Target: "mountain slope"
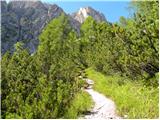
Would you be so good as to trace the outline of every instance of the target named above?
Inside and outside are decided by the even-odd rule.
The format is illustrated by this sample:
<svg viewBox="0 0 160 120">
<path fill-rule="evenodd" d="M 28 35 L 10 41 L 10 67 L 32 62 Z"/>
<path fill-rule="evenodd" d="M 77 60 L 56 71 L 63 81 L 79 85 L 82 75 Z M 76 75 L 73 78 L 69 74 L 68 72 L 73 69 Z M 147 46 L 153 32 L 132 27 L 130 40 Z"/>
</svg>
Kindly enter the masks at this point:
<svg viewBox="0 0 160 120">
<path fill-rule="evenodd" d="M 38 41 L 38 37 L 41 32 L 45 26 L 46 26 L 49 21 L 59 16 L 63 13 L 69 17 L 69 20 L 71 25 L 73 29 L 79 33 L 81 33 L 79 29 L 82 22 L 83 23 L 88 16 L 92 16 L 95 20 L 100 21 L 105 21 L 105 19 L 104 15 L 91 8 L 92 7 L 81 8 L 78 12 L 71 15 L 65 13 L 62 8 L 54 4 L 49 4 L 43 3 L 40 1 L 15 1 L 13 0 L 7 4 L 6 1 L 1 1 L 1 15 L 2 35 L 1 37 L 2 41 L 2 54 L 9 50 L 9 51 L 13 52 L 14 50 L 14 44 L 18 42 L 19 41 L 23 41 L 25 45 L 25 47 L 29 49 L 31 53 L 35 52 L 37 47 L 39 43 Z"/>
<path fill-rule="evenodd" d="M 6 52 L 6 50 L 10 50 L 13 51 L 13 44 L 14 44 L 19 41 L 24 41 L 26 46 L 30 49 L 31 52 L 34 52 L 36 49 L 37 44 L 38 46 L 38 36 L 46 24 L 52 19 L 59 16 L 62 13 L 64 13 L 62 9 L 56 5 L 52 5 L 44 4 L 39 1 L 13 1 L 8 3 L 8 4 L 4 1 L 2 1 L 2 8 L 1 6 L 2 12 L 2 53 Z"/>
</svg>

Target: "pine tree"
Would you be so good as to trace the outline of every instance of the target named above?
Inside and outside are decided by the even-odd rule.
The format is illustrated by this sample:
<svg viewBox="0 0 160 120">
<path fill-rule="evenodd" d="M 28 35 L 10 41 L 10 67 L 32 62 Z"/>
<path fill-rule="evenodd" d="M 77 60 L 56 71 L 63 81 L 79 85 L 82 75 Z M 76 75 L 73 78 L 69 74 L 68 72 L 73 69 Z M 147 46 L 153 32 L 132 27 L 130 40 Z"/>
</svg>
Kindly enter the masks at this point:
<svg viewBox="0 0 160 120">
<path fill-rule="evenodd" d="M 42 68 L 42 72 L 47 76 L 47 80 L 52 83 L 52 92 L 50 102 L 50 103 L 52 107 L 54 115 L 55 113 L 55 118 L 58 117 L 62 117 L 65 111 L 65 110 L 69 104 L 69 100 L 73 97 L 74 93 L 74 88 L 79 89 L 77 84 L 78 78 L 78 74 L 80 70 L 81 69 L 77 69 L 79 65 L 78 56 L 78 42 L 76 38 L 76 34 L 73 31 L 69 24 L 69 20 L 68 17 L 63 14 L 61 16 L 55 19 L 49 23 L 40 36 L 40 45 L 38 49 L 38 53 L 39 59 L 41 63 Z"/>
</svg>

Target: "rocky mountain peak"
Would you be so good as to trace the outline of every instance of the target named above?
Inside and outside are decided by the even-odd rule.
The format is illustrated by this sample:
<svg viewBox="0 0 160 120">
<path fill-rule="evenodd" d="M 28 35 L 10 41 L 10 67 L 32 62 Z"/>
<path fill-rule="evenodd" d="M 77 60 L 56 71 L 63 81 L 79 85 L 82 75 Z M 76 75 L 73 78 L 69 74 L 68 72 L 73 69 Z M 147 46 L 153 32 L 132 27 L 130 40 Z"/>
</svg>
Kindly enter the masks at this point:
<svg viewBox="0 0 160 120">
<path fill-rule="evenodd" d="M 105 16 L 101 13 L 97 11 L 90 7 L 83 7 L 85 8 L 80 8 L 78 12 L 72 14 L 72 17 L 81 23 L 83 23 L 88 16 L 90 16 L 94 18 L 95 20 L 100 21 L 106 21 L 106 20 Z"/>
</svg>

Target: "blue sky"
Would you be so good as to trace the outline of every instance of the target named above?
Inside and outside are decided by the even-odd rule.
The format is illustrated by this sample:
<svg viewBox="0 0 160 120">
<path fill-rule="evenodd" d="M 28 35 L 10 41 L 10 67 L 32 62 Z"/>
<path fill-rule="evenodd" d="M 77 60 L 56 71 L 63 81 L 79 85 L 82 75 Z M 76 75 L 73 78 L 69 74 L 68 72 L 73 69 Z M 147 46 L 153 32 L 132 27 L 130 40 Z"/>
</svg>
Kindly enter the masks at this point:
<svg viewBox="0 0 160 120">
<path fill-rule="evenodd" d="M 62 8 L 66 13 L 72 13 L 78 11 L 80 7 L 85 7 L 89 6 L 95 9 L 104 14 L 107 20 L 108 21 L 113 22 L 117 22 L 119 20 L 120 16 L 129 17 L 130 15 L 130 13 L 128 9 L 127 10 L 128 4 L 129 4 L 131 0 L 40 0 L 43 2 L 49 3 L 56 4 Z M 8 1 L 10 0 L 6 0 Z"/>
<path fill-rule="evenodd" d="M 49 3 L 54 3 L 61 7 L 66 13 L 72 13 L 79 10 L 80 7 L 84 7 L 89 6 L 103 13 L 108 21 L 112 22 L 116 22 L 118 21 L 120 16 L 129 17 L 130 15 L 130 14 L 127 8 L 129 3 L 130 3 L 131 0 L 98 0 L 100 1 L 96 0 L 41 0 L 41 1 Z"/>
</svg>

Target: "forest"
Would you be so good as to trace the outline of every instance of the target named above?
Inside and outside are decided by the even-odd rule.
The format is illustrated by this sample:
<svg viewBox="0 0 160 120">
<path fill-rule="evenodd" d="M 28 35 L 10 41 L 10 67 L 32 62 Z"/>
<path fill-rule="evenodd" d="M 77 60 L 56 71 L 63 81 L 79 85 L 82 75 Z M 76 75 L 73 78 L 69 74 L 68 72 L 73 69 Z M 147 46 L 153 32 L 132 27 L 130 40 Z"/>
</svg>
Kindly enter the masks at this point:
<svg viewBox="0 0 160 120">
<path fill-rule="evenodd" d="M 159 78 L 159 17 L 158 13 L 159 3 L 158 1 L 149 1 L 145 2 L 132 2 L 131 5 L 135 12 L 131 18 L 120 17 L 119 22 L 115 23 L 103 22 L 98 22 L 89 16 L 81 26 L 80 31 L 80 35 L 70 26 L 68 17 L 63 14 L 57 18 L 53 19 L 43 30 L 39 37 L 39 45 L 37 51 L 31 55 L 27 49 L 24 49 L 24 46 L 22 42 L 17 42 L 15 45 L 15 49 L 14 53 L 7 52 L 2 56 L 1 63 L 1 116 L 3 119 L 8 118 L 40 119 L 70 118 L 77 118 L 91 107 L 93 103 L 89 95 L 83 91 L 84 86 L 85 84 L 82 78 L 89 77 L 95 80 L 96 84 L 95 88 L 106 95 L 111 97 L 116 103 L 118 110 L 118 114 L 122 116 L 128 113 L 128 118 L 158 118 L 159 114 L 158 108 Z M 102 81 L 107 83 L 106 85 L 100 82 Z M 112 85 L 112 89 L 108 88 Z"/>
</svg>

